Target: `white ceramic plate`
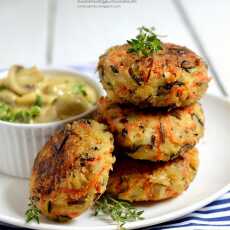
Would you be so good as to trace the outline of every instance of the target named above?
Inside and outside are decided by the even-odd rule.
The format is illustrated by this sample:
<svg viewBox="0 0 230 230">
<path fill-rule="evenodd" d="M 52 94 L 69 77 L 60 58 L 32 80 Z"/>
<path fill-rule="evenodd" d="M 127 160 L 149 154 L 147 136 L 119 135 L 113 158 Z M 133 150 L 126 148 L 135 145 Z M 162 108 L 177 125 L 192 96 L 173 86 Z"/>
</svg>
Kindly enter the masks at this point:
<svg viewBox="0 0 230 230">
<path fill-rule="evenodd" d="M 187 191 L 177 198 L 154 204 L 137 207 L 144 210 L 144 220 L 133 222 L 126 225 L 127 229 L 133 229 L 148 226 L 167 221 L 183 216 L 191 212 L 204 206 L 226 192 L 230 187 L 230 175 L 229 171 L 230 159 L 230 103 L 226 100 L 207 95 L 202 101 L 206 117 L 206 127 L 205 136 L 199 145 L 200 155 L 200 168 L 197 176 L 192 184 Z M 19 226 L 37 229 L 45 229 L 72 230 L 73 228 L 77 230 L 100 230 L 109 229 L 107 230 L 117 229 L 116 225 L 108 221 L 98 217 L 93 217 L 93 211 L 90 210 L 78 218 L 71 222 L 66 224 L 59 224 L 42 219 L 39 225 L 35 223 L 26 224 L 24 218 L 24 213 L 26 209 L 28 193 L 28 181 L 2 175 L 0 177 L 0 221 Z"/>
</svg>

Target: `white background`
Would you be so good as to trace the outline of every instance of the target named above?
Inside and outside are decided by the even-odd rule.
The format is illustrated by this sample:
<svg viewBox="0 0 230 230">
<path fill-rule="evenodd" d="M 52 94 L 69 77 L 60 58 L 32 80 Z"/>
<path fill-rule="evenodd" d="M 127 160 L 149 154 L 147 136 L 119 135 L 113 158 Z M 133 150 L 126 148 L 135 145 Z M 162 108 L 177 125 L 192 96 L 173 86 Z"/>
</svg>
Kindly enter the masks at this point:
<svg viewBox="0 0 230 230">
<path fill-rule="evenodd" d="M 30 65 L 34 64 L 38 65 L 53 64 L 61 66 L 66 65 L 73 65 L 89 63 L 96 63 L 99 55 L 105 51 L 105 49 L 112 45 L 122 43 L 133 36 L 137 33 L 136 28 L 142 25 L 149 26 L 154 26 L 159 34 L 168 35 L 162 40 L 178 43 L 189 47 L 208 60 L 216 73 L 210 72 L 211 75 L 218 75 L 226 90 L 230 93 L 230 60 L 229 56 L 230 52 L 230 1 L 226 0 L 195 0 L 191 1 L 187 0 L 136 0 L 136 3 L 131 4 L 121 4 L 121 8 L 79 8 L 78 0 L 0 0 L 0 68 L 4 68 L 16 63 Z M 210 87 L 209 92 L 214 94 L 221 95 L 221 93 L 213 80 Z"/>
</svg>

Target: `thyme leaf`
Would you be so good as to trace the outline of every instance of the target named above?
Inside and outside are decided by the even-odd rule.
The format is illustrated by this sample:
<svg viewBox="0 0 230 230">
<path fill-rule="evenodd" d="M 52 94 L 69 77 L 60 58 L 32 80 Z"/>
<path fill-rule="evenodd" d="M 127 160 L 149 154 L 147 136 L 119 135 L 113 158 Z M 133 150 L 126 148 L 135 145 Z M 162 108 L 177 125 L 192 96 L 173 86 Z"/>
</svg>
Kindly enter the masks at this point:
<svg viewBox="0 0 230 230">
<path fill-rule="evenodd" d="M 25 218 L 27 223 L 31 222 L 33 220 L 37 222 L 39 225 L 40 221 L 40 216 L 41 212 L 36 206 L 33 199 L 31 197 L 30 200 L 28 204 L 28 208 L 26 212 L 25 213 Z"/>
</svg>

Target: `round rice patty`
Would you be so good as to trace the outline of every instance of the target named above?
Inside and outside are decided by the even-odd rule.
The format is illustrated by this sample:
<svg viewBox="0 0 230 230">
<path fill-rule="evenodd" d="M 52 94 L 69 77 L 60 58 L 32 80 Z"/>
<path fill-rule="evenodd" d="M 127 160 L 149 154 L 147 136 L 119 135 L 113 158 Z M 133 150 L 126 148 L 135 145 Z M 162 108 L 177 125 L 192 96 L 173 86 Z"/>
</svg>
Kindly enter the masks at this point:
<svg viewBox="0 0 230 230">
<path fill-rule="evenodd" d="M 168 162 L 162 163 L 163 162 L 155 163 L 148 161 L 138 161 L 128 157 L 124 158 L 118 159 L 114 166 L 114 169 L 109 178 L 106 192 L 119 199 L 126 200 L 131 202 L 138 201 L 157 201 L 166 199 L 174 197 L 180 194 L 187 189 L 189 185 L 194 178 L 198 169 L 199 162 L 198 155 L 198 151 L 194 148 L 184 154 L 184 156 Z"/>
<path fill-rule="evenodd" d="M 196 102 L 200 99 L 207 89 L 210 78 L 208 77 L 207 66 L 201 58 L 193 52 L 185 47 L 168 43 L 163 43 L 163 49 L 147 57 L 141 57 L 134 53 L 127 52 L 130 46 L 126 44 L 112 47 L 103 55 L 99 57 L 98 69 L 101 82 L 109 97 L 113 102 L 126 103 L 131 103 L 140 107 L 148 107 L 152 106 L 157 107 L 175 107 L 186 106 Z"/>
<path fill-rule="evenodd" d="M 113 148 L 113 139 L 112 134 L 107 131 L 107 127 L 104 125 L 92 120 L 79 120 L 70 125 L 66 125 L 64 130 L 56 132 L 50 139 L 37 156 L 34 163 L 30 184 L 30 195 L 35 204 L 46 217 L 59 221 L 66 221 L 79 215 L 92 205 L 95 200 L 99 198 L 101 194 L 105 191 L 108 180 L 108 175 L 113 163 L 115 159 L 112 155 Z"/>
<path fill-rule="evenodd" d="M 110 130 L 114 135 L 116 145 L 125 153 L 129 155 L 130 157 L 141 160 L 162 161 L 167 161 L 181 155 L 196 144 L 202 136 L 204 131 L 204 114 L 200 104 L 194 104 L 184 108 L 179 108 L 169 111 L 160 109 L 162 112 L 150 110 L 138 110 L 132 106 L 114 104 L 107 98 L 102 97 L 98 102 L 98 110 L 96 119 L 107 124 Z"/>
</svg>

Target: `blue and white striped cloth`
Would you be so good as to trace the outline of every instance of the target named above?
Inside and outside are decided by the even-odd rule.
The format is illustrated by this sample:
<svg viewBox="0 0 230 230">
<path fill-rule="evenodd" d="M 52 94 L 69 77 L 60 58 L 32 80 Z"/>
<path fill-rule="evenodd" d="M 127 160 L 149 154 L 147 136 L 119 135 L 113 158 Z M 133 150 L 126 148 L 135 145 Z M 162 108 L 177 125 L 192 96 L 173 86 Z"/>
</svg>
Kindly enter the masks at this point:
<svg viewBox="0 0 230 230">
<path fill-rule="evenodd" d="M 163 230 L 169 229 L 192 230 L 197 229 L 201 230 L 206 229 L 210 230 L 214 229 L 217 230 L 226 229 L 230 229 L 230 191 L 217 200 L 209 204 L 205 207 L 199 210 L 185 216 L 176 220 L 161 224 L 153 227 L 145 228 L 145 230 Z"/>
</svg>

